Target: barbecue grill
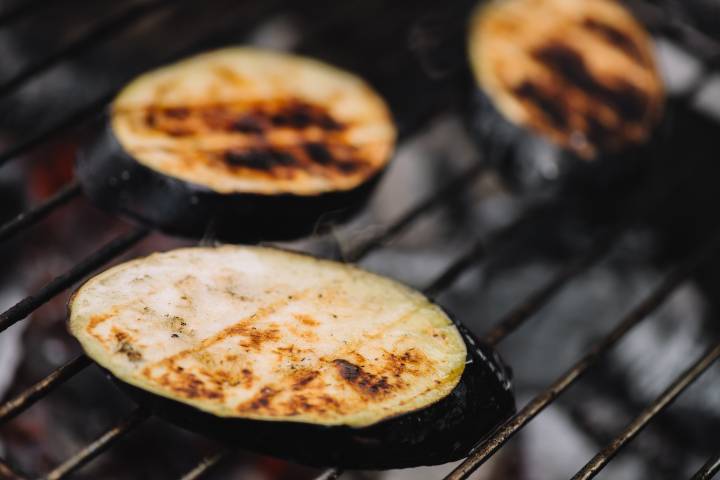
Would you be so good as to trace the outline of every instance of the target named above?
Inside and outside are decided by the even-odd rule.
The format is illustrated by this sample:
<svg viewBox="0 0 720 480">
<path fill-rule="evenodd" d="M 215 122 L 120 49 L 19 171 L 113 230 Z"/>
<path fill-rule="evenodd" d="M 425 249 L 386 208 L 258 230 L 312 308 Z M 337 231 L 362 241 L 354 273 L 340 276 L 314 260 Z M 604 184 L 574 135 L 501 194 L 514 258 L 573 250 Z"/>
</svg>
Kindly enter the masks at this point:
<svg viewBox="0 0 720 480">
<path fill-rule="evenodd" d="M 122 84 L 147 67 L 220 45 L 252 39 L 259 42 L 280 40 L 296 50 L 323 57 L 356 70 L 378 86 L 393 107 L 405 145 L 427 134 L 427 126 L 459 106 L 457 91 L 464 87 L 459 72 L 463 57 L 446 49 L 463 37 L 462 20 L 471 4 L 439 7 L 428 2 L 399 2 L 389 5 L 378 2 L 313 2 L 303 7 L 275 0 L 232 5 L 219 19 L 166 44 L 161 55 L 134 63 L 126 52 L 109 88 L 83 93 L 75 106 L 24 130 L 1 148 L 0 166 L 35 153 L 40 164 L 54 151 L 47 147 L 67 137 L 78 138 L 78 128 L 96 118 Z M 608 257 L 626 232 L 639 223 L 665 227 L 677 220 L 683 237 L 657 261 L 668 266 L 668 273 L 613 324 L 603 326 L 604 332 L 555 380 L 528 401 L 520 401 L 518 412 L 487 438 L 481 440 L 467 459 L 446 469 L 444 478 L 455 480 L 468 478 L 503 448 L 517 434 L 593 370 L 605 364 L 608 353 L 638 325 L 651 320 L 652 314 L 705 266 L 716 260 L 720 244 L 720 232 L 711 220 L 691 231 L 670 206 L 678 199 L 677 184 L 649 182 L 640 198 L 629 194 L 621 198 L 630 204 L 621 214 L 599 209 L 602 221 L 582 226 L 592 241 L 582 243 L 571 255 L 559 254 L 562 265 L 528 293 L 517 296 L 514 306 L 479 333 L 488 344 L 495 346 L 529 322 L 561 293 L 572 293 L 573 281 Z M 95 63 L 92 51 L 97 45 L 123 41 L 123 34 L 141 30 L 150 20 L 171 23 L 177 11 L 191 16 L 204 8 L 187 1 L 146 0 L 127 3 L 64 42 L 30 58 L 14 73 L 0 78 L 0 94 L 5 105 L 20 105 L 36 81 L 52 95 L 53 81 L 43 77 L 67 66 L 77 79 L 96 78 L 84 62 Z M 438 210 L 460 208 L 473 188 L 496 177 L 488 161 L 470 161 L 391 221 L 364 231 L 360 240 L 348 241 L 341 233 L 320 231 L 313 237 L 291 246 L 358 263 L 378 252 L 421 222 L 435 221 Z M 699 89 L 717 67 L 720 44 L 677 17 L 662 2 L 635 1 L 632 5 L 641 20 L 666 41 L 698 56 L 703 70 L 668 107 L 676 119 L 671 133 L 686 139 L 703 137 L 706 141 L 692 148 L 701 150 L 712 143 L 712 122 L 683 112 L 691 107 Z M 465 251 L 458 252 L 423 289 L 433 299 L 449 291 L 469 271 L 484 263 L 488 269 L 498 257 L 512 255 L 514 240 L 536 230 L 557 228 L 548 218 L 557 199 L 522 197 L 520 212 L 512 212 L 491 231 L 464 232 L 476 236 Z M 598 474 L 649 425 L 660 422 L 667 407 L 680 396 L 720 357 L 720 339 L 698 357 L 685 359 L 685 368 L 655 399 L 637 407 L 635 416 L 621 429 L 599 435 L 592 423 L 576 417 L 579 428 L 598 438 L 603 447 L 573 478 L 588 479 Z M 132 251 L 155 232 L 113 220 L 112 232 L 121 232 L 0 314 L 0 332 L 9 329 L 101 267 Z M 140 406 L 52 469 L 28 473 L 55 480 L 70 477 L 153 417 L 149 411 Z M 10 422 L 64 383 L 90 369 L 92 361 L 80 354 L 27 388 L 16 392 L 0 404 L 0 425 Z M 47 222 L 82 196 L 79 185 L 72 181 L 0 226 L 0 242 L 8 242 Z M 192 452 L 180 456 L 196 456 L 195 465 L 181 477 L 185 480 L 200 478 L 217 465 L 240 461 L 231 446 L 211 446 L 205 456 Z M 0 14 L 0 29 L 30 20 L 50 6 L 42 0 L 9 3 Z M 696 461 L 694 479 L 712 479 L 720 469 L 720 453 L 716 453 L 704 462 Z M 0 460 L 0 478 L 16 479 L 29 478 L 14 463 L 11 449 Z M 309 474 L 334 480 L 353 473 L 334 469 Z M 396 79 L 392 73 L 400 69 L 417 81 L 410 84 Z M 717 438 L 709 438 L 701 456 L 720 448 Z M 674 170 L 666 165 L 659 168 L 665 176 Z M 327 45 L 326 38 L 337 38 L 336 44 Z"/>
</svg>

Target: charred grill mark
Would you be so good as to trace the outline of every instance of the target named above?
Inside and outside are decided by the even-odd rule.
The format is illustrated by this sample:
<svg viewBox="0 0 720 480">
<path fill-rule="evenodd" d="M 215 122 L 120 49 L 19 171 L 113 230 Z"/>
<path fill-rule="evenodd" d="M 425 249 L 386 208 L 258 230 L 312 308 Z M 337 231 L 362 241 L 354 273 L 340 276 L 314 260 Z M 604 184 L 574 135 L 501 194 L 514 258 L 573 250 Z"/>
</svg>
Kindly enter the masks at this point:
<svg viewBox="0 0 720 480">
<path fill-rule="evenodd" d="M 300 372 L 299 374 L 294 374 L 297 378 L 292 386 L 293 390 L 301 390 L 303 389 L 320 375 L 320 372 L 316 371 L 308 371 L 304 372 Z"/>
<path fill-rule="evenodd" d="M 303 412 L 309 413 L 314 412 L 324 414 L 330 411 L 337 413 L 344 413 L 343 407 L 338 400 L 326 394 L 317 396 L 310 396 L 303 394 L 294 394 L 288 401 L 283 404 L 289 415 L 297 415 Z"/>
<path fill-rule="evenodd" d="M 175 389 L 174 384 L 185 386 L 191 376 L 197 380 L 197 377 L 178 364 L 187 357 L 191 357 L 197 362 L 211 366 L 206 360 L 211 360 L 210 355 L 205 351 L 210 347 L 233 336 L 243 336 L 247 339 L 240 345 L 248 349 L 259 349 L 266 342 L 277 341 L 280 337 L 279 329 L 275 326 L 262 330 L 252 326 L 252 324 L 269 315 L 282 305 L 287 304 L 287 299 L 273 305 L 269 305 L 260 309 L 254 314 L 233 325 L 226 328 L 212 336 L 201 341 L 198 345 L 175 354 L 157 362 L 143 369 L 142 373 L 146 378 L 170 389 Z M 294 298 L 300 298 L 305 292 L 296 293 Z M 157 374 L 158 370 L 166 373 Z"/>
<path fill-rule="evenodd" d="M 170 107 L 165 109 L 163 113 L 167 116 L 174 119 L 179 119 L 181 120 L 187 118 L 190 114 L 189 108 L 184 107 Z"/>
<path fill-rule="evenodd" d="M 321 165 L 327 165 L 331 164 L 335 160 L 332 154 L 325 145 L 317 142 L 311 142 L 304 145 L 304 149 L 307 154 L 312 161 Z"/>
<path fill-rule="evenodd" d="M 647 105 L 647 98 L 640 90 L 621 79 L 614 79 L 615 88 L 608 87 L 596 79 L 588 69 L 584 59 L 578 52 L 567 46 L 557 42 L 541 46 L 533 52 L 534 58 L 545 65 L 557 75 L 592 97 L 596 97 L 611 107 L 626 121 L 639 121 L 643 119 Z"/>
<path fill-rule="evenodd" d="M 244 337 L 247 339 L 239 345 L 245 348 L 256 350 L 260 350 L 264 343 L 269 342 L 277 342 L 280 338 L 280 333 L 277 327 L 265 329 L 258 329 L 257 327 L 245 325 L 236 325 L 233 329 L 228 332 L 228 335 L 239 335 Z"/>
<path fill-rule="evenodd" d="M 256 411 L 261 410 L 269 412 L 273 410 L 270 404 L 273 399 L 280 391 L 270 386 L 264 386 L 257 395 L 250 400 L 239 404 L 236 408 L 237 412 Z"/>
<path fill-rule="evenodd" d="M 116 328 L 113 328 L 113 335 L 117 344 L 116 352 L 124 355 L 132 362 L 138 362 L 142 360 L 143 356 L 141 352 L 135 348 L 131 342 L 132 340 L 127 333 Z"/>
<path fill-rule="evenodd" d="M 374 375 L 363 370 L 361 367 L 343 359 L 336 359 L 333 362 L 337 369 L 339 376 L 350 384 L 363 395 L 374 397 L 386 394 L 394 387 L 389 384 L 386 376 Z"/>
<path fill-rule="evenodd" d="M 277 149 L 269 148 L 267 149 L 235 150 L 230 150 L 224 153 L 223 159 L 230 167 L 240 167 L 249 168 L 257 170 L 269 171 L 279 167 L 286 167 L 294 165 L 298 162 L 292 155 Z"/>
<path fill-rule="evenodd" d="M 641 50 L 632 38 L 624 32 L 612 26 L 591 17 L 587 17 L 582 24 L 586 29 L 599 35 L 610 43 L 614 45 L 642 65 L 645 65 L 646 61 Z"/>
<path fill-rule="evenodd" d="M 562 102 L 559 101 L 541 87 L 527 80 L 526 80 L 512 90 L 518 97 L 534 104 L 557 129 L 564 129 L 568 127 L 567 113 Z"/>
<path fill-rule="evenodd" d="M 189 139 L 208 134 L 228 134 L 218 138 L 218 144 L 223 146 L 205 148 L 198 145 L 179 145 L 172 147 L 153 147 L 182 158 L 189 162 L 202 162 L 213 168 L 223 168 L 234 174 L 242 175 L 251 170 L 269 176 L 291 179 L 295 177 L 297 172 L 306 170 L 313 174 L 330 178 L 334 175 L 350 176 L 373 168 L 373 164 L 365 159 L 363 152 L 349 144 L 344 135 L 347 125 L 335 120 L 325 108 L 295 99 L 284 99 L 250 103 L 231 103 L 185 106 L 164 106 L 151 105 L 141 110 L 114 110 L 115 115 L 130 115 L 141 132 L 148 130 L 178 139 Z M 295 130 L 290 137 L 287 132 L 277 135 L 283 129 Z"/>
<path fill-rule="evenodd" d="M 171 373 L 165 373 L 160 377 L 155 379 L 157 383 L 171 390 L 176 393 L 192 399 L 197 398 L 202 398 L 214 400 L 222 400 L 225 394 L 218 388 L 213 389 L 211 384 L 207 384 L 192 372 L 185 371 L 182 367 L 178 366 L 175 369 L 171 378 Z M 148 367 L 142 372 L 148 376 L 150 367 Z"/>
<path fill-rule="evenodd" d="M 222 369 L 211 370 L 203 369 L 200 371 L 204 377 L 208 378 L 214 384 L 221 389 L 225 387 L 234 387 L 241 384 L 244 388 L 251 388 L 253 383 L 253 375 L 251 370 L 247 368 L 241 368 L 243 369 L 233 371 Z"/>
<path fill-rule="evenodd" d="M 273 126 L 280 127 L 288 127 L 300 129 L 304 129 L 312 126 L 316 126 L 324 130 L 331 131 L 338 131 L 343 129 L 344 125 L 333 118 L 322 108 L 299 100 L 290 100 L 270 116 L 270 121 Z"/>
<path fill-rule="evenodd" d="M 247 116 L 243 116 L 237 119 L 231 126 L 231 130 L 234 131 L 249 134 L 256 134 L 258 135 L 264 133 L 264 128 L 261 120 L 255 117 L 249 115 Z"/>
<path fill-rule="evenodd" d="M 334 119 L 325 108 L 295 99 L 242 104 L 225 103 L 204 105 L 163 107 L 152 105 L 145 108 L 144 121 L 146 127 L 173 136 L 193 135 L 208 131 L 262 135 L 276 128 L 290 128 L 298 130 L 304 130 L 311 127 L 319 128 L 327 134 L 339 132 L 347 128 L 344 124 Z M 115 113 L 123 114 L 122 110 Z"/>
</svg>

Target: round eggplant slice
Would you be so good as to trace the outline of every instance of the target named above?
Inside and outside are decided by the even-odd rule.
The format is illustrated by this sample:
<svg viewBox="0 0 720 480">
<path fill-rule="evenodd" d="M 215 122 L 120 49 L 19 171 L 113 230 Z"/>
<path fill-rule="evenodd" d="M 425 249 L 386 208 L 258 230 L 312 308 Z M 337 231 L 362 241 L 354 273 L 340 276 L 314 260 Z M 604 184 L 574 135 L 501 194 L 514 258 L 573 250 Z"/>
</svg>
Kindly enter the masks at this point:
<svg viewBox="0 0 720 480">
<path fill-rule="evenodd" d="M 483 150 L 521 185 L 531 185 L 556 178 L 570 166 L 581 164 L 577 159 L 610 161 L 622 157 L 626 162 L 637 154 L 638 147 L 647 144 L 663 112 L 664 90 L 656 65 L 650 36 L 628 11 L 615 0 L 491 0 L 478 7 L 472 16 L 469 28 L 468 51 L 476 85 L 476 90 L 471 122 Z"/>
<path fill-rule="evenodd" d="M 101 206 L 174 234 L 196 237 L 211 234 L 229 241 L 273 240 L 295 238 L 311 232 L 318 222 L 345 218 L 363 204 L 392 156 L 396 134 L 389 110 L 382 99 L 360 78 L 318 61 L 289 54 L 246 48 L 230 48 L 199 55 L 142 75 L 119 93 L 103 123 L 78 156 L 76 172 L 86 194 Z"/>
<path fill-rule="evenodd" d="M 175 423 L 243 447 L 308 464 L 373 469 L 445 463 L 466 456 L 473 445 L 514 411 L 514 401 L 508 374 L 498 357 L 423 295 L 392 280 L 343 264 L 276 249 L 238 246 L 188 248 L 153 255 L 118 265 L 91 279 L 76 292 L 69 303 L 69 328 L 87 353 L 136 398 Z"/>
</svg>

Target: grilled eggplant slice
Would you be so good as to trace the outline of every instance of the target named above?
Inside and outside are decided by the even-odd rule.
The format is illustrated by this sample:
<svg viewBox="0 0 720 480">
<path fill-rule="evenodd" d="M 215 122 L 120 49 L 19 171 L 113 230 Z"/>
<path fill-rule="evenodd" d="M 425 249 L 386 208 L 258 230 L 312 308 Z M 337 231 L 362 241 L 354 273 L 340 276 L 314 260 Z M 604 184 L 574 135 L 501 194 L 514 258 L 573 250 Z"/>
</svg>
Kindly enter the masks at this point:
<svg viewBox="0 0 720 480">
<path fill-rule="evenodd" d="M 569 166 L 581 164 L 577 159 L 613 161 L 625 161 L 638 154 L 638 147 L 647 144 L 661 116 L 664 102 L 664 91 L 654 58 L 651 37 L 630 13 L 615 0 L 490 0 L 475 10 L 470 23 L 468 49 L 476 84 L 476 97 L 471 122 L 483 149 L 509 173 L 512 180 L 521 185 L 531 185 L 555 178 Z"/>
<path fill-rule="evenodd" d="M 508 374 L 499 358 L 424 296 L 396 282 L 348 265 L 275 249 L 244 246 L 186 248 L 153 255 L 118 265 L 91 279 L 76 292 L 69 304 L 69 327 L 86 352 L 142 402 L 150 403 L 160 415 L 184 426 L 254 450 L 310 464 L 362 468 L 392 468 L 443 463 L 464 457 L 475 443 L 515 410 Z"/>
<path fill-rule="evenodd" d="M 219 238 L 232 241 L 287 239 L 309 233 L 319 220 L 343 219 L 363 204 L 392 156 L 396 134 L 391 116 L 383 100 L 362 80 L 351 74 L 315 60 L 283 53 L 247 48 L 230 48 L 199 55 L 140 76 L 117 96 L 99 130 L 78 156 L 76 172 L 85 192 L 98 204 L 174 234 L 199 237 L 210 231 Z"/>
</svg>

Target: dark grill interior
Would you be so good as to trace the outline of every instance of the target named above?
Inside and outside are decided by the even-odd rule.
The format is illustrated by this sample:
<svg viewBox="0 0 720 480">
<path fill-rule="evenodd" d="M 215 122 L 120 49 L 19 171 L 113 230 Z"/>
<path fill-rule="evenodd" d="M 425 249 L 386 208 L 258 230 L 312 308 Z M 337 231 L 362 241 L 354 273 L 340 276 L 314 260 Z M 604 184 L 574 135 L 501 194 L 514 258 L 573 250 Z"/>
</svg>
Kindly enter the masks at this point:
<svg viewBox="0 0 720 480">
<path fill-rule="evenodd" d="M 124 82 L 152 66 L 216 46 L 252 42 L 317 56 L 363 75 L 388 99 L 401 132 L 399 158 L 368 211 L 347 226 L 329 229 L 320 224 L 313 238 L 282 245 L 367 266 L 417 286 L 451 310 L 488 343 L 498 347 L 516 371 L 519 411 L 460 464 L 434 469 L 428 478 L 466 479 L 493 457 L 477 478 L 544 478 L 538 455 L 565 441 L 557 428 L 524 435 L 543 411 L 561 412 L 598 455 L 573 459 L 571 472 L 589 461 L 573 478 L 590 478 L 624 459 L 606 478 L 618 478 L 618 471 L 633 478 L 712 478 L 720 470 L 717 368 L 686 393 L 720 356 L 720 330 L 714 316 L 720 285 L 717 266 L 720 235 L 716 214 L 718 166 L 714 148 L 720 108 L 712 112 L 712 82 L 720 47 L 712 38 L 712 22 L 700 24 L 677 2 L 632 2 L 632 8 L 658 38 L 696 64 L 694 75 L 673 90 L 651 155 L 653 163 L 622 170 L 622 181 L 610 183 L 605 165 L 592 166 L 548 194 L 517 191 L 504 185 L 491 160 L 478 154 L 459 126 L 470 86 L 465 63 L 463 24 L 474 1 L 440 5 L 435 2 L 329 1 L 200 2 L 156 0 L 113 2 L 5 2 L 0 11 L 0 45 L 9 62 L 0 76 L 0 151 L 2 208 L 0 289 L 9 308 L 0 314 L 0 331 L 23 338 L 24 356 L 0 406 L 1 478 L 178 478 L 245 478 L 251 465 L 253 478 L 374 478 L 383 474 L 313 470 L 243 453 L 166 425 L 122 397 L 64 332 L 63 306 L 71 287 L 111 262 L 192 242 L 170 238 L 100 213 L 86 202 L 71 173 L 74 149 Z M 540 434 L 546 446 L 524 457 L 522 441 Z M 658 321 L 657 342 L 649 344 L 634 332 Z M 664 374 L 636 373 L 645 361 Z M 419 154 L 427 161 L 422 176 L 415 173 Z M 683 338 L 690 328 L 688 348 L 666 340 Z M 675 52 L 667 69 L 680 69 Z M 671 358 L 672 364 L 642 358 Z M 87 442 L 77 449 L 77 435 Z M 661 353 L 648 357 L 646 347 Z M 655 378 L 646 389 L 642 379 Z"/>
</svg>

